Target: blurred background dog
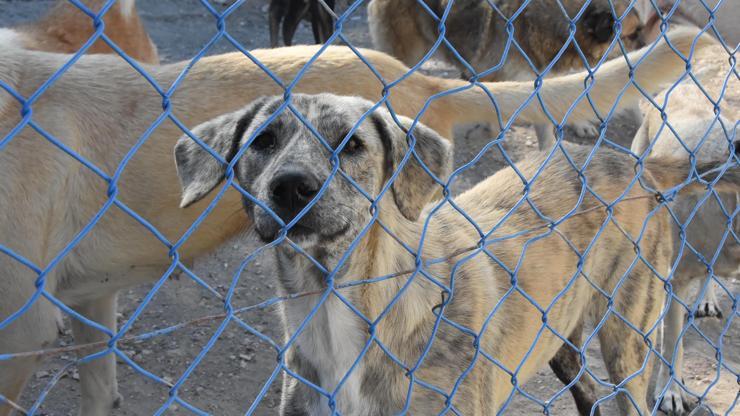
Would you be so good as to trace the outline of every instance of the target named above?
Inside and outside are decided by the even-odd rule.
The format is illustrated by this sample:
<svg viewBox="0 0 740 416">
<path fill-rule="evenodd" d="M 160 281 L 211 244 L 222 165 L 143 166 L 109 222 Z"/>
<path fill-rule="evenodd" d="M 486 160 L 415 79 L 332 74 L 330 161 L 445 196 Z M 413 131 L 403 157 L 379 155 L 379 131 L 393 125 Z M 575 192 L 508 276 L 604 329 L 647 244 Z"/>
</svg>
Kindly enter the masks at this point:
<svg viewBox="0 0 740 416">
<path fill-rule="evenodd" d="M 376 48 L 396 57 L 409 66 L 417 64 L 433 47 L 439 36 L 440 17 L 451 6 L 445 22 L 445 36 L 450 45 L 440 44 L 438 51 L 442 57 L 461 71 L 464 78 L 477 74 L 483 80 L 507 81 L 536 79 L 537 75 L 552 65 L 546 74 L 563 73 L 595 65 L 606 53 L 615 35 L 619 36 L 624 46 L 629 50 L 642 46 L 640 35 L 642 24 L 637 12 L 627 0 L 594 0 L 583 10 L 584 2 L 580 0 L 543 0 L 529 3 L 522 9 L 524 0 L 475 0 L 457 1 L 451 5 L 449 0 L 427 0 L 428 11 L 416 0 L 372 0 L 368 7 L 368 17 L 371 35 Z M 539 149 L 549 148 L 555 141 L 552 124 L 536 126 Z M 599 132 L 592 124 L 578 124 L 574 126 L 577 136 L 595 136 Z M 613 30 L 618 17 L 621 21 L 621 29 L 618 34 Z M 577 18 L 571 43 L 571 19 Z M 508 42 L 511 30 L 515 43 Z M 613 51 L 621 52 L 617 46 Z"/>
<path fill-rule="evenodd" d="M 79 8 L 67 0 L 59 0 L 43 18 L 35 22 L 10 29 L 17 36 L 19 45 L 25 49 L 59 53 L 75 53 L 92 37 L 96 30 L 93 23 L 93 19 Z M 119 0 L 113 4 L 103 17 L 105 28 L 104 34 L 123 51 L 131 57 L 141 62 L 153 64 L 160 62 L 157 49 L 145 29 L 135 8 L 135 0 Z M 113 53 L 113 49 L 102 39 L 97 39 L 86 52 L 91 54 L 106 53 Z M 82 0 L 81 3 L 88 7 L 93 13 L 99 13 L 106 4 L 108 0 Z"/>
</svg>

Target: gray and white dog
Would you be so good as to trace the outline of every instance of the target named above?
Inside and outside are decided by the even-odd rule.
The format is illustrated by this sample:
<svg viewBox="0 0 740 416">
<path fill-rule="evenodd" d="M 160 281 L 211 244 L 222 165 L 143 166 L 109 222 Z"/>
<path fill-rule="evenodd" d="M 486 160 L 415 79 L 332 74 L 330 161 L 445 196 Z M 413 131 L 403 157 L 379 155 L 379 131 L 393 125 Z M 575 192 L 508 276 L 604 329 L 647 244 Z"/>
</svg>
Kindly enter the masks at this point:
<svg viewBox="0 0 740 416">
<path fill-rule="evenodd" d="M 306 295 L 282 304 L 286 339 L 295 338 L 286 356 L 288 368 L 310 383 L 285 375 L 281 415 L 388 415 L 405 410 L 414 415 L 440 414 L 454 408 L 459 415 L 493 415 L 515 392 L 510 371 L 515 371 L 516 385 L 522 385 L 552 358 L 564 342 L 557 334 L 569 334 L 588 317 L 604 320 L 599 335 L 610 380 L 621 387 L 617 399 L 622 414 L 645 414 L 652 353 L 645 339 L 653 337 L 664 301 L 663 283 L 654 273 L 668 273 L 672 260 L 671 221 L 653 193 L 632 185 L 634 159 L 604 148 L 591 157 L 591 148 L 569 145 L 570 159 L 556 154 L 528 188 L 528 203 L 522 203 L 521 175 L 531 179 L 545 160 L 544 153 L 524 160 L 514 169 L 503 169 L 453 200 L 468 215 L 464 217 L 449 203 L 427 204 L 442 180 L 450 174 L 453 156 L 449 142 L 429 128 L 400 116 L 400 127 L 386 110 L 374 110 L 350 137 L 352 128 L 373 106 L 361 98 L 326 95 L 293 95 L 292 104 L 326 141 L 320 141 L 292 112 L 284 111 L 265 127 L 266 121 L 282 104 L 282 97 L 264 98 L 196 127 L 193 132 L 225 160 L 232 160 L 242 146 L 250 145 L 235 165 L 235 176 L 241 187 L 262 204 L 245 197 L 245 208 L 263 242 L 288 237 L 276 247 L 278 284 L 285 293 Z M 175 146 L 175 158 L 183 190 L 182 205 L 187 206 L 204 197 L 225 178 L 226 166 L 186 135 Z M 660 191 L 685 181 L 690 164 L 648 160 L 642 181 Z M 735 190 L 740 184 L 737 169 L 729 169 L 718 183 L 718 189 Z M 329 285 L 391 275 L 398 276 L 328 291 Z M 571 163 L 581 166 L 588 159 L 588 192 Z M 613 295 L 608 301 L 592 284 Z M 415 151 L 407 158 L 410 137 Z M 704 192 L 703 185 L 686 188 Z M 639 251 L 631 237 L 639 236 Z M 438 392 L 454 392 L 450 399 Z M 606 208 L 601 201 L 616 201 Z M 547 310 L 545 324 L 540 307 Z"/>
</svg>

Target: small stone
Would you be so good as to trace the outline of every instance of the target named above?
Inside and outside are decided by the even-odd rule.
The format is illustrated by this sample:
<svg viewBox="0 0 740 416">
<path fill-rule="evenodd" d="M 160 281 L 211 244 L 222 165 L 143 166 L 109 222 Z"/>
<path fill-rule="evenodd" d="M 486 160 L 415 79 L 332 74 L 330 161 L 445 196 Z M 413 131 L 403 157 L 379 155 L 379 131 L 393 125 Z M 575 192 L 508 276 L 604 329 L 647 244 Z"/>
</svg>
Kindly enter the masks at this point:
<svg viewBox="0 0 740 416">
<path fill-rule="evenodd" d="M 166 354 L 171 356 L 175 355 L 179 355 L 183 352 L 178 348 L 171 348 L 166 351 Z"/>
<path fill-rule="evenodd" d="M 36 373 L 36 378 L 39 379 L 48 378 L 50 375 L 51 374 L 47 371 L 43 371 L 43 370 Z"/>
</svg>

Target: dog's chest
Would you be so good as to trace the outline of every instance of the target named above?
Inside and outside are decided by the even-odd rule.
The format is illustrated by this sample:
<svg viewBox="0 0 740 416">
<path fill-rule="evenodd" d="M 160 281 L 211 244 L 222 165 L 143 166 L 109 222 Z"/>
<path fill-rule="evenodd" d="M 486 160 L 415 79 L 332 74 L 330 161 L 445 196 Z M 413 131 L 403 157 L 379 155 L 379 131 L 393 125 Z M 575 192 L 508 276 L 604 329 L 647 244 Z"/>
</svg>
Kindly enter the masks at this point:
<svg viewBox="0 0 740 416">
<path fill-rule="evenodd" d="M 335 294 L 331 294 L 321 303 L 322 295 L 312 295 L 288 301 L 284 305 L 287 338 L 296 337 L 294 350 L 300 360 L 315 370 L 316 380 L 312 380 L 328 393 L 333 394 L 339 385 L 339 391 L 336 395 L 337 410 L 342 414 L 361 416 L 368 413 L 367 397 L 361 391 L 361 384 L 363 369 L 362 363 L 355 364 L 365 345 L 367 338 L 367 325 L 345 304 Z M 323 279 L 310 267 L 305 268 L 295 264 L 288 265 L 280 261 L 281 283 L 315 282 Z M 327 399 L 321 395 L 321 399 L 310 404 L 310 414 L 314 416 L 332 414 Z M 310 319 L 300 334 L 296 335 L 306 319 Z M 315 290 L 315 287 L 305 287 L 300 290 Z M 288 272 L 292 276 L 284 276 Z M 294 286 L 290 292 L 298 288 Z"/>
<path fill-rule="evenodd" d="M 315 382 L 331 395 L 342 382 L 336 398 L 337 408 L 340 414 L 362 415 L 367 406 L 362 405 L 367 399 L 361 392 L 360 385 L 363 369 L 361 361 L 353 368 L 365 344 L 366 339 L 362 321 L 344 304 L 331 294 L 317 310 L 303 331 L 296 339 L 296 349 L 301 355 L 300 359 L 306 362 L 315 369 L 318 378 Z M 289 336 L 295 334 L 305 318 L 315 309 L 320 296 L 312 296 L 294 301 L 286 310 Z M 310 415 L 331 415 L 327 399 L 322 396 L 321 400 L 312 407 Z"/>
</svg>

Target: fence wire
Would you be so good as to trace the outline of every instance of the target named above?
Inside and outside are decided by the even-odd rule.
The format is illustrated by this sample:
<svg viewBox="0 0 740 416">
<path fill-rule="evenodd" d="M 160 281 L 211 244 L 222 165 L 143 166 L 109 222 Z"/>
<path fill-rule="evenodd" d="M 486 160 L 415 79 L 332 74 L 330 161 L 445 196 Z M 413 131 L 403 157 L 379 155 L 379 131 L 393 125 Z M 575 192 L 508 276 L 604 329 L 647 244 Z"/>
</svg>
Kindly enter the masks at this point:
<svg viewBox="0 0 740 416">
<path fill-rule="evenodd" d="M 682 242 L 669 275 L 653 269 L 654 277 L 663 283 L 668 298 L 662 307 L 661 320 L 667 315 L 669 302 L 676 301 L 689 313 L 679 339 L 692 329 L 716 351 L 716 375 L 703 391 L 694 391 L 675 375 L 673 365 L 650 340 L 660 328 L 660 320 L 643 332 L 613 306 L 617 295 L 637 263 L 649 264 L 640 249 L 641 236 L 625 235 L 635 247 L 636 258 L 611 292 L 594 285 L 583 269 L 589 252 L 609 223 L 619 226 L 612 212 L 617 203 L 631 200 L 627 188 L 619 199 L 592 207 L 580 206 L 587 194 L 598 197 L 589 184 L 587 169 L 599 148 L 611 148 L 635 158 L 636 175 L 631 187 L 646 187 L 640 178 L 647 153 L 638 155 L 607 137 L 607 128 L 615 115 L 616 103 L 607 114 L 598 114 L 600 132 L 584 165 L 570 162 L 583 187 L 578 205 L 561 218 L 551 218 L 540 212 L 528 195 L 547 165 L 559 154 L 569 155 L 563 141 L 565 125 L 577 102 L 570 103 L 563 121 L 550 114 L 540 94 L 543 81 L 569 47 L 575 48 L 584 63 L 589 61 L 575 38 L 577 24 L 592 1 L 586 0 L 576 15 L 569 17 L 563 5 L 557 2 L 570 24 L 569 39 L 549 65 L 539 70 L 516 39 L 514 23 L 534 0 L 524 0 L 514 14 L 507 17 L 495 1 L 486 1 L 505 25 L 509 37 L 501 61 L 479 73 L 448 40 L 446 22 L 456 1 L 449 1 L 440 16 L 424 0 L 418 0 L 419 7 L 435 21 L 439 35 L 430 50 L 399 79 L 386 79 L 348 38 L 342 28 L 366 1 L 351 1 L 343 11 L 333 11 L 323 0 L 319 3 L 335 18 L 335 32 L 292 80 L 282 79 L 230 34 L 227 19 L 249 0 L 238 0 L 221 11 L 205 0 L 199 2 L 212 17 L 216 32 L 169 87 L 159 83 L 146 68 L 131 58 L 106 35 L 103 18 L 116 3 L 111 0 L 97 13 L 78 0 L 68 0 L 88 16 L 95 31 L 78 52 L 65 58 L 65 64 L 28 96 L 0 79 L 0 87 L 21 105 L 20 122 L 0 140 L 0 153 L 25 129 L 31 129 L 107 184 L 106 201 L 67 245 L 47 265 L 37 264 L 7 246 L 0 244 L 0 252 L 34 273 L 36 292 L 20 308 L 0 321 L 0 333 L 44 298 L 65 315 L 108 335 L 108 341 L 10 353 L 0 351 L 0 362 L 31 357 L 41 358 L 98 347 L 103 349 L 73 361 L 53 375 L 37 399 L 28 409 L 0 394 L 0 401 L 26 414 L 37 414 L 48 393 L 72 367 L 112 354 L 138 374 L 166 387 L 170 393 L 155 414 L 164 414 L 174 403 L 198 416 L 210 414 L 182 397 L 180 390 L 231 324 L 272 346 L 276 360 L 274 369 L 244 413 L 253 414 L 280 376 L 295 379 L 324 397 L 322 414 L 341 415 L 337 400 L 351 374 L 360 366 L 372 346 L 381 349 L 392 362 L 405 372 L 409 388 L 401 414 L 409 414 L 413 390 L 420 388 L 436 393 L 444 405 L 440 414 L 462 414 L 453 402 L 459 389 L 478 361 L 487 361 L 510 376 L 512 390 L 497 412 L 513 411 L 511 402 L 517 394 L 538 405 L 544 414 L 554 413 L 552 406 L 577 380 L 544 400 L 528 392 L 518 377 L 537 342 L 546 333 L 553 333 L 580 356 L 582 366 L 578 378 L 590 376 L 609 393 L 598 398 L 597 406 L 621 394 L 630 395 L 625 384 L 646 371 L 649 358 L 670 369 L 670 380 L 661 393 L 667 393 L 672 382 L 707 409 L 706 398 L 720 379 L 720 372 L 728 372 L 740 382 L 738 366 L 725 358 L 727 349 L 737 349 L 727 334 L 738 315 L 737 292 L 712 270 L 722 246 L 708 258 L 686 240 L 686 229 L 709 199 L 720 201 L 713 182 L 703 182 L 708 189 L 684 221 L 669 205 L 673 195 L 665 194 L 658 207 L 643 221 L 647 222 L 660 210 L 668 210 Z M 286 111 L 295 115 L 329 151 L 332 170 L 328 180 L 346 180 L 369 200 L 372 216 L 335 268 L 327 268 L 311 257 L 312 265 L 325 276 L 322 289 L 274 297 L 246 307 L 235 307 L 232 299 L 245 271 L 263 253 L 279 245 L 289 245 L 302 256 L 312 257 L 286 234 L 325 193 L 325 185 L 299 215 L 287 223 L 237 183 L 234 168 L 261 130 Z M 97 40 L 105 42 L 160 95 L 162 111 L 148 129 L 141 135 L 112 173 L 100 167 L 34 121 L 34 106 Z M 46 278 L 55 270 L 115 207 L 149 231 L 168 251 L 171 262 L 166 272 L 156 278 L 150 290 L 120 328 L 113 330 L 78 313 L 56 297 Z M 227 162 L 188 129 L 195 126 L 175 114 L 171 100 L 193 67 L 221 41 L 227 42 L 266 73 L 283 92 L 284 102 L 246 141 L 234 158 Z M 226 166 L 226 179 L 213 200 L 179 239 L 172 240 L 119 198 L 122 175 L 158 127 L 169 120 Z M 456 167 L 450 178 L 437 178 L 415 152 L 414 127 L 434 101 L 470 88 L 487 89 L 480 79 L 499 71 L 513 54 L 521 55 L 533 71 L 532 93 L 508 121 L 499 118 L 499 131 L 468 162 Z M 396 86 L 427 63 L 440 50 L 447 50 L 469 72 L 469 85 L 430 96 L 415 118 L 407 136 L 410 149 L 378 195 L 371 195 L 341 170 L 339 155 L 356 128 L 376 109 L 386 108 L 401 127 L 390 100 Z M 409 162 L 416 159 L 439 186 L 442 196 L 422 218 L 423 228 L 416 248 L 398 240 L 415 260 L 415 267 L 381 276 L 356 276 L 338 281 L 337 277 L 364 235 L 374 226 L 391 232 L 380 220 L 378 203 Z M 297 84 L 330 44 L 347 45 L 383 85 L 382 96 L 336 148 L 323 138 L 291 100 Z M 224 294 L 193 272 L 184 262 L 179 251 L 217 206 L 226 192 L 234 190 L 266 211 L 284 228 L 277 239 L 244 256 Z M 330 298 L 339 300 L 368 327 L 361 352 L 334 388 L 323 387 L 290 367 L 285 357 L 320 309 Z M 492 229 L 483 229 L 456 202 L 450 185 L 492 151 L 497 150 L 521 179 L 522 197 Z M 510 285 L 496 303 L 488 306 L 490 312 L 480 332 L 450 320 L 444 313 L 455 295 L 455 276 L 435 276 L 429 269 L 436 263 L 454 261 L 454 270 L 480 254 L 503 268 L 510 277 Z M 376 329 L 413 283 L 423 280 L 439 288 L 441 299 L 432 312 L 436 325 L 418 362 L 405 362 L 384 345 Z M 222 302 L 224 312 L 137 334 L 131 329 L 174 272 L 183 274 Z M 579 262 L 565 288 L 547 305 L 541 305 L 519 285 L 518 274 L 528 245 L 555 234 L 570 245 Z M 535 338 L 517 367 L 509 368 L 482 349 L 479 340 L 503 303 L 517 294 L 525 299 L 543 315 Z M 202 349 L 176 380 L 168 380 L 137 363 L 122 348 L 129 343 L 172 335 L 176 331 L 207 322 L 218 326 Z M 586 350 L 611 316 L 617 318 L 644 339 L 650 350 L 638 372 L 618 383 L 602 380 L 589 364 Z M 557 141 L 534 176 L 529 179 L 520 173 L 504 147 L 521 110 L 535 101 L 545 108 L 555 130 Z M 608 304 L 607 312 L 596 319 L 582 346 L 574 345 L 548 322 L 548 312 L 579 279 L 586 279 Z M 417 376 L 442 323 L 468 336 L 474 356 L 469 366 L 451 383 L 453 389 L 445 390 Z M 422 252 L 431 217 L 446 205 L 461 214 L 479 234 L 477 245 L 450 250 L 443 258 L 425 258 Z M 296 331 L 283 340 L 274 339 L 245 321 L 243 314 L 307 297 L 317 301 Z M 518 235 L 534 235 L 526 242 L 516 267 L 510 268 L 491 251 L 491 245 L 511 236 L 493 236 L 521 206 L 529 206 L 542 219 Z M 394 279 L 403 280 L 402 287 L 375 320 L 367 317 L 343 294 L 344 290 Z M 694 317 L 700 302 L 713 283 L 729 298 L 733 309 L 727 313 L 718 342 L 703 334 Z M 696 301 L 675 296 L 672 287 L 673 274 L 684 251 L 703 264 L 707 271 Z M 608 215 L 586 250 L 579 250 L 557 227 L 568 219 L 598 210 Z M 615 35 L 603 58 L 593 66 L 585 65 L 584 91 L 579 99 L 588 101 L 597 75 L 608 54 L 627 50 L 620 36 L 624 19 L 637 5 L 633 0 L 621 16 L 612 8 Z M 713 107 L 716 123 L 722 124 L 729 148 L 733 148 L 738 120 L 726 126 L 721 118 L 727 82 L 716 99 L 705 90 L 686 56 L 687 71 L 668 91 L 687 81 L 699 87 Z M 700 32 L 716 35 L 727 53 L 727 79 L 737 79 L 736 58 L 737 46 L 726 43 L 714 26 L 717 9 L 730 0 L 720 0 L 714 7 L 700 0 L 710 17 Z M 722 207 L 727 224 L 722 244 L 739 244 L 733 224 L 738 211 Z M 666 105 L 643 93 L 650 105 L 661 113 L 664 128 L 678 134 L 667 118 Z M 679 3 L 659 15 L 662 38 L 668 30 Z M 696 173 L 698 148 L 682 143 Z M 737 414 L 737 395 L 725 415 Z M 732 156 L 725 169 L 737 168 L 737 156 Z M 653 8 L 662 11 L 663 1 L 649 0 Z M 659 412 L 660 396 L 649 412 Z M 496 94 L 490 93 L 492 106 L 496 106 Z M 651 139 L 651 149 L 660 133 Z M 699 142 L 708 140 L 709 130 Z M 628 82 L 640 88 L 633 78 Z"/>
</svg>

